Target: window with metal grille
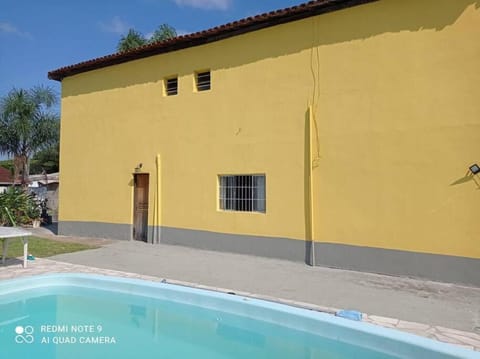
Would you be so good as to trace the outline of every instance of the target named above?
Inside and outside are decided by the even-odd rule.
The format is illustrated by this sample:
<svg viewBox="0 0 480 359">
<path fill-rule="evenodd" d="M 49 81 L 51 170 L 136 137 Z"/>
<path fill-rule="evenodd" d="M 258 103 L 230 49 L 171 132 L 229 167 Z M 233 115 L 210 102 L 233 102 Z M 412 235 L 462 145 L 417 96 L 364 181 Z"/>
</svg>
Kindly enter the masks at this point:
<svg viewBox="0 0 480 359">
<path fill-rule="evenodd" d="M 177 95 L 178 93 L 178 79 L 177 77 L 173 77 L 171 78 L 165 79 L 164 83 L 165 85 L 165 92 L 166 96 L 170 96 Z"/>
<path fill-rule="evenodd" d="M 219 205 L 220 209 L 230 211 L 261 212 L 266 212 L 266 206 L 265 175 L 219 175 Z"/>
<path fill-rule="evenodd" d="M 211 76 L 210 71 L 206 71 L 202 72 L 197 72 L 196 75 L 196 87 L 197 91 L 203 91 L 210 90 L 211 88 Z"/>
</svg>

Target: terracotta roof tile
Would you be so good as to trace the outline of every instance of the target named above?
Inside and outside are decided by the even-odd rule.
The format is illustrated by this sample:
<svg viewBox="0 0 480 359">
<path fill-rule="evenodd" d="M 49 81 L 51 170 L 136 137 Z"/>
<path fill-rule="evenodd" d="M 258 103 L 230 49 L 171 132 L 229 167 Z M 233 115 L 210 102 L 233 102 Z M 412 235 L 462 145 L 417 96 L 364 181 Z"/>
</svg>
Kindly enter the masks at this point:
<svg viewBox="0 0 480 359">
<path fill-rule="evenodd" d="M 165 41 L 145 45 L 129 51 L 118 53 L 108 55 L 67 66 L 54 70 L 48 73 L 48 78 L 54 80 L 60 81 L 66 77 L 85 72 L 150 56 L 196 46 L 238 35 L 244 33 L 253 31 L 317 15 L 347 8 L 367 3 L 374 2 L 380 0 L 315 0 L 288 8 L 277 10 L 232 22 L 209 29 L 194 33 L 180 36 Z"/>
<path fill-rule="evenodd" d="M 0 166 L 0 183 L 3 184 L 10 184 L 12 183 L 12 179 L 13 177 L 10 171 L 10 170 Z"/>
</svg>

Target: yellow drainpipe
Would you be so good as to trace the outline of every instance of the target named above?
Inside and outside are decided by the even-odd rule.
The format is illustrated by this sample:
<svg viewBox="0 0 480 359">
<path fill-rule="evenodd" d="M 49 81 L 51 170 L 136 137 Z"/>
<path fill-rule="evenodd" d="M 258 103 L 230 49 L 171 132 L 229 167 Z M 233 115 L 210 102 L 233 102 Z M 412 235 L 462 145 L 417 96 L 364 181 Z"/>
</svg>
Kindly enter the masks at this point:
<svg viewBox="0 0 480 359">
<path fill-rule="evenodd" d="M 160 230 L 161 224 L 161 158 L 160 154 L 157 154 L 156 159 L 156 177 L 157 183 L 155 205 L 155 216 L 154 221 L 157 223 L 154 223 L 154 230 L 155 236 L 154 236 L 156 243 L 160 243 L 161 239 L 161 228 Z"/>
<path fill-rule="evenodd" d="M 308 170 L 309 182 L 308 180 L 309 188 L 309 213 L 310 229 L 309 237 L 311 242 L 311 246 L 310 265 L 315 266 L 315 258 L 314 221 L 314 180 L 313 176 L 314 154 L 314 138 L 313 134 L 315 130 L 314 125 L 314 115 L 312 105 L 310 105 L 308 109 L 308 130 L 309 134 L 308 138 L 309 142 L 309 153 Z"/>
</svg>

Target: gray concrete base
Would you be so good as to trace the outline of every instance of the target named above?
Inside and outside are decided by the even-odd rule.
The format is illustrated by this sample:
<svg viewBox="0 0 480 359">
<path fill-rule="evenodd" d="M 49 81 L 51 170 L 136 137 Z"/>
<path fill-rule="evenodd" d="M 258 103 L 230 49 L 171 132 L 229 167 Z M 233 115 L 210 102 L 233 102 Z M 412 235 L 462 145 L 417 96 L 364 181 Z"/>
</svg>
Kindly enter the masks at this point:
<svg viewBox="0 0 480 359">
<path fill-rule="evenodd" d="M 313 246 L 315 255 L 315 265 L 320 266 L 392 275 L 422 278 L 437 281 L 466 284 L 480 287 L 480 259 L 423 253 L 349 245 L 316 242 Z M 308 241 L 297 240 L 284 238 L 225 234 L 205 231 L 181 229 L 162 227 L 161 232 L 161 239 L 162 243 L 187 246 L 196 248 L 290 260 L 311 264 L 312 243 Z"/>
<path fill-rule="evenodd" d="M 99 238 L 104 238 L 124 240 L 132 240 L 132 225 L 126 224 L 117 224 L 101 222 L 59 221 L 58 224 L 58 234 L 68 236 L 88 237 Z"/>
<path fill-rule="evenodd" d="M 480 287 L 480 259 L 432 254 L 330 243 L 316 243 L 312 246 L 312 242 L 285 238 L 228 234 L 198 230 L 184 229 L 168 227 L 149 227 L 148 234 L 148 243 L 161 243 L 186 246 L 195 248 L 289 260 L 311 264 L 312 248 L 315 254 L 315 265 L 320 266 L 346 269 L 392 275 L 423 278 L 431 280 L 472 285 Z M 109 238 L 131 240 L 132 225 L 91 222 L 59 222 L 59 234 L 89 237 Z"/>
<path fill-rule="evenodd" d="M 161 232 L 161 243 L 177 245 L 182 245 L 194 248 L 251 255 L 288 260 L 299 262 L 305 262 L 305 241 L 287 239 L 287 238 L 240 235 L 197 230 L 181 229 L 166 227 L 162 227 Z"/>
<path fill-rule="evenodd" d="M 430 280 L 471 285 L 480 287 L 480 259 L 405 251 L 327 243 L 315 243 L 316 265 L 384 274 L 423 278 Z"/>
</svg>

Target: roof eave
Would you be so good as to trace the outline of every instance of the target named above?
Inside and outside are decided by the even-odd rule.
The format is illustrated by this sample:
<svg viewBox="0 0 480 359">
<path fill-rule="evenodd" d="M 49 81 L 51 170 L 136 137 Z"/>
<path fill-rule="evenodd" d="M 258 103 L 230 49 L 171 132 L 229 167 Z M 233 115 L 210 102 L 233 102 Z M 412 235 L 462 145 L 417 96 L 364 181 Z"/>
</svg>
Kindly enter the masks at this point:
<svg viewBox="0 0 480 359">
<path fill-rule="evenodd" d="M 52 80 L 61 81 L 66 77 L 72 76 L 77 74 L 160 54 L 202 45 L 250 32 L 318 15 L 340 10 L 367 3 L 379 1 L 380 0 L 328 0 L 318 1 L 313 1 L 289 8 L 251 17 L 207 30 L 188 35 L 177 37 L 173 39 L 158 43 L 146 45 L 126 52 L 113 54 L 72 65 L 54 70 L 48 73 L 48 78 Z"/>
</svg>

